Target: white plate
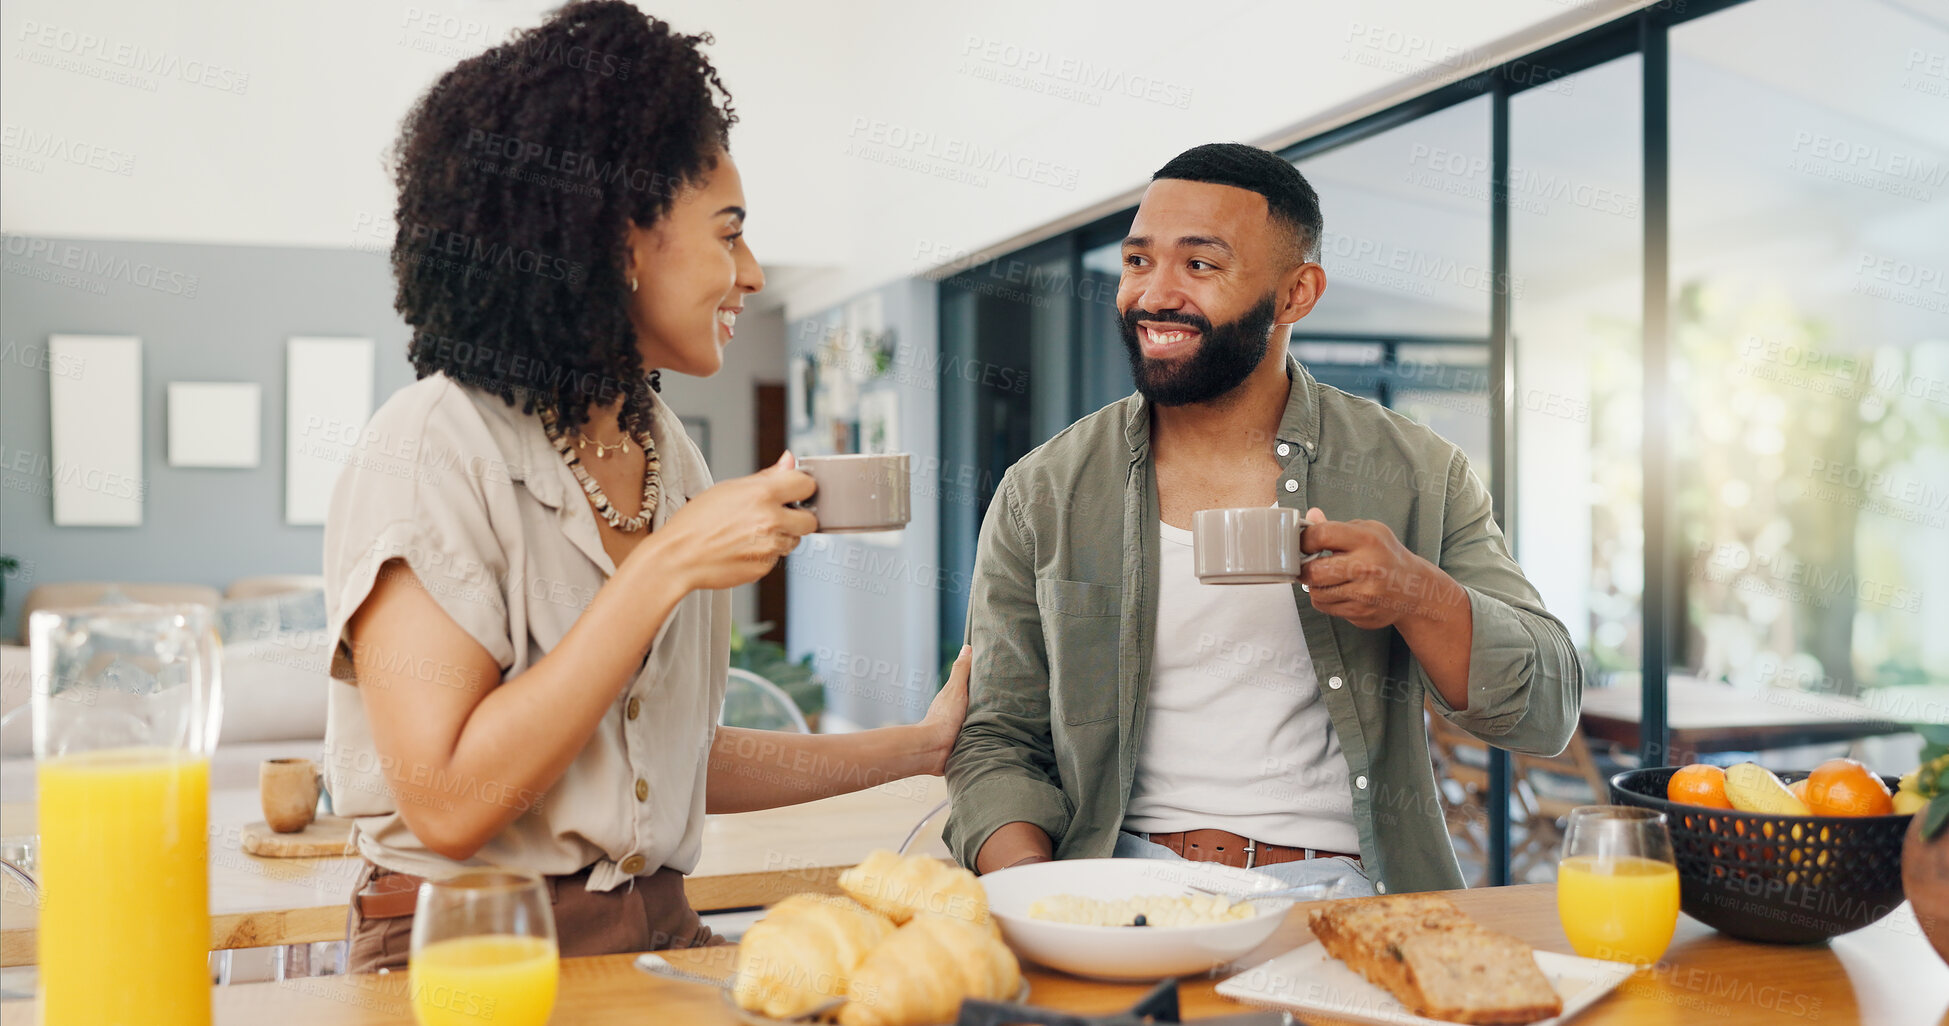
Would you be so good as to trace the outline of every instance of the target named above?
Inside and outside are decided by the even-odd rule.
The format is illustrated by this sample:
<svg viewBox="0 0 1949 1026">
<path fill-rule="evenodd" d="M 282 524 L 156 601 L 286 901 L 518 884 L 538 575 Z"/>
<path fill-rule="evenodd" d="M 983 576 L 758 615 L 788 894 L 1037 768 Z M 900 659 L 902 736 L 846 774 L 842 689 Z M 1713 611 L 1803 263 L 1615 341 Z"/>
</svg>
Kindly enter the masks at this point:
<svg viewBox="0 0 1949 1026">
<path fill-rule="evenodd" d="M 1247 919 L 1189 927 L 1110 927 L 1069 924 L 1029 918 L 1028 909 L 1035 900 L 1065 894 L 1103 900 L 1196 894 L 1190 884 L 1241 893 L 1284 890 L 1288 886 L 1264 874 L 1210 863 L 1134 858 L 1060 860 L 1001 870 L 981 877 L 991 910 L 1011 947 L 1021 956 L 1051 968 L 1086 977 L 1119 981 L 1151 980 L 1203 972 L 1243 956 L 1271 936 L 1293 904 L 1291 898 L 1254 900 L 1257 914 Z M 1330 887 L 1322 884 L 1320 898 L 1332 897 Z"/>
<path fill-rule="evenodd" d="M 1335 1015 L 1366 1023 L 1421 1026 L 1450 1026 L 1454 1024 L 1413 1014 L 1386 990 L 1371 983 L 1315 942 L 1231 977 L 1217 985 L 1216 993 L 1246 1002 Z M 1636 970 L 1632 965 L 1538 950 L 1533 953 L 1539 967 L 1564 1002 L 1559 1016 L 1539 1021 L 1532 1026 L 1545 1026 L 1565 1022 L 1618 986 Z"/>
</svg>

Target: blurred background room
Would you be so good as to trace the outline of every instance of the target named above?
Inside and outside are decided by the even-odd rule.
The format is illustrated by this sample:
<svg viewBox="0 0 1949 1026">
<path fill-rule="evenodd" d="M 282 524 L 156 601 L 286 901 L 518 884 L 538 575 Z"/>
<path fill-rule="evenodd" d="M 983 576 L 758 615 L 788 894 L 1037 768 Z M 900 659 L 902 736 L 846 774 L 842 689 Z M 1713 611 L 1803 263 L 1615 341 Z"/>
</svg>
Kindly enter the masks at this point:
<svg viewBox="0 0 1949 1026">
<path fill-rule="evenodd" d="M 899 534 L 809 537 L 767 580 L 736 591 L 733 663 L 782 688 L 812 729 L 838 732 L 917 719 L 961 644 L 978 527 L 1001 474 L 1030 448 L 1132 389 L 1115 313 L 1119 245 L 1149 173 L 1189 145 L 1237 139 L 1280 151 L 1321 195 L 1327 296 L 1293 332 L 1293 352 L 1323 381 L 1421 420 L 1467 450 L 1522 565 L 1575 639 L 1588 670 L 1584 726 L 1563 757 L 1510 759 L 1434 722 L 1451 826 L 1472 883 L 1548 879 L 1562 810 L 1588 802 L 1619 766 L 1754 758 L 1795 767 L 1845 753 L 1894 774 L 1916 763 L 1916 724 L 1949 722 L 1949 87 L 1949 6 L 1938 0 L 1544 0 L 1058 4 L 670 0 L 641 6 L 684 31 L 704 31 L 741 117 L 731 136 L 751 206 L 748 240 L 767 272 L 716 377 L 667 380 L 665 391 L 721 481 L 794 453 L 913 452 L 913 522 Z M 260 757 L 322 739 L 325 704 L 321 524 L 334 475 L 361 454 L 364 417 L 413 379 L 387 257 L 396 230 L 385 156 L 409 104 L 446 68 L 544 17 L 540 0 L 359 0 L 327 5 L 208 0 L 11 0 L 0 12 L 0 547 L 7 710 L 25 702 L 25 611 L 83 601 L 188 599 L 216 605 L 225 630 L 227 786 L 245 786 Z M 8 727 L 6 759 L 32 758 L 25 733 Z"/>
</svg>

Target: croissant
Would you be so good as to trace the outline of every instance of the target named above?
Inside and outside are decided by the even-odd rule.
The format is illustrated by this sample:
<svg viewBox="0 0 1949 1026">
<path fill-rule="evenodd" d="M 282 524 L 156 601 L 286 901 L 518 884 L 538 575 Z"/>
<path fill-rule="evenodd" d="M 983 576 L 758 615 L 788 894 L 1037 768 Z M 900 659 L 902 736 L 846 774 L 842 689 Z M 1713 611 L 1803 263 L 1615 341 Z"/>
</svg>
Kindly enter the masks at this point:
<svg viewBox="0 0 1949 1026">
<path fill-rule="evenodd" d="M 973 873 L 938 859 L 922 856 L 903 857 L 887 850 L 877 850 L 856 866 L 843 872 L 837 880 L 840 888 L 864 905 L 891 918 L 897 924 L 905 924 L 918 913 L 931 913 L 979 924 L 991 924 L 984 889 Z"/>
<path fill-rule="evenodd" d="M 739 946 L 734 1000 L 741 1008 L 777 1019 L 795 1016 L 847 994 L 850 977 L 876 946 L 894 932 L 895 926 L 888 918 L 840 895 L 800 894 L 783 899 L 747 930 Z"/>
<path fill-rule="evenodd" d="M 953 1021 L 963 998 L 994 1000 L 1014 997 L 1022 977 L 1017 959 L 990 926 L 937 915 L 923 914 L 914 917 L 874 950 L 852 975 L 848 1000 L 839 1013 L 840 1026 L 906 1026 Z"/>
</svg>

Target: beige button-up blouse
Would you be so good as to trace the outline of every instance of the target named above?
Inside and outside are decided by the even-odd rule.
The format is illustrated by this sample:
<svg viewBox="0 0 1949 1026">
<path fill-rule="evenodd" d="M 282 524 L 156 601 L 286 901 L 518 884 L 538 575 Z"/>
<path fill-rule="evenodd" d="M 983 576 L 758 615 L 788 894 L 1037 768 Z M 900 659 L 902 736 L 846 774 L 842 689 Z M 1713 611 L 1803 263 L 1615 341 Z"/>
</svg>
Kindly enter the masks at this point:
<svg viewBox="0 0 1949 1026">
<path fill-rule="evenodd" d="M 396 768 L 377 752 L 353 667 L 346 623 L 371 591 L 382 564 L 403 559 L 448 615 L 500 662 L 502 681 L 515 677 L 554 648 L 615 568 L 601 543 L 593 510 L 535 416 L 438 373 L 399 391 L 377 412 L 355 442 L 334 491 L 325 532 L 324 557 L 329 627 L 336 638 L 325 749 L 326 779 L 336 813 L 354 818 L 359 852 L 384 868 L 423 875 L 451 870 L 458 864 L 424 847 L 402 819 L 390 780 Z M 587 887 L 600 892 L 665 865 L 688 874 L 700 855 L 708 753 L 726 686 L 730 622 L 729 592 L 700 590 L 686 596 L 663 625 L 643 669 L 614 702 L 564 776 L 468 863 L 516 865 L 554 876 L 593 867 Z M 663 490 L 654 528 L 712 483 L 707 467 L 675 415 L 658 398 L 651 432 L 661 458 Z M 454 797 L 516 804 L 532 798 L 495 779 L 434 779 L 429 767 L 406 768 L 408 777 Z M 426 652 L 369 653 L 392 671 L 455 687 L 495 687 L 500 681 L 469 681 Z"/>
</svg>

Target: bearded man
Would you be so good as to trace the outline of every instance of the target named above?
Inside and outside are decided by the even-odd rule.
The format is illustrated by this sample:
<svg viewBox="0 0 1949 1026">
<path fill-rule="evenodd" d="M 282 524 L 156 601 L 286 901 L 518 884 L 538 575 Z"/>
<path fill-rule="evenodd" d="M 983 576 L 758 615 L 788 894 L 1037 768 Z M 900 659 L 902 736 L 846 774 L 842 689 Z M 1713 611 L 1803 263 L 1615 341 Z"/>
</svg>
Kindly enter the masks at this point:
<svg viewBox="0 0 1949 1026">
<path fill-rule="evenodd" d="M 1462 887 L 1429 758 L 1425 714 L 1441 715 L 1493 746 L 1548 755 L 1563 750 L 1578 719 L 1582 672 L 1571 641 L 1512 559 L 1486 492 L 1460 448 L 1404 416 L 1315 381 L 1288 352 L 1290 329 L 1318 303 L 1327 281 L 1317 257 L 1323 223 L 1315 191 L 1287 160 L 1248 145 L 1212 143 L 1183 152 L 1154 174 L 1124 242 L 1117 305 L 1137 392 L 1081 420 L 1023 458 L 1003 477 L 981 529 L 967 628 L 973 651 L 969 712 L 946 769 L 953 807 L 945 835 L 959 862 L 981 872 L 1056 858 L 1121 857 L 1185 858 L 1258 868 L 1293 882 L 1338 880 L 1348 895 Z M 1277 505 L 1307 512 L 1303 551 L 1329 553 L 1306 563 L 1298 584 L 1206 586 L 1193 575 L 1191 523 L 1196 510 Z"/>
</svg>

